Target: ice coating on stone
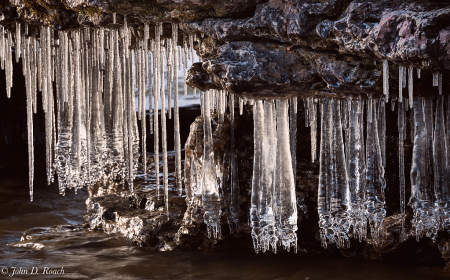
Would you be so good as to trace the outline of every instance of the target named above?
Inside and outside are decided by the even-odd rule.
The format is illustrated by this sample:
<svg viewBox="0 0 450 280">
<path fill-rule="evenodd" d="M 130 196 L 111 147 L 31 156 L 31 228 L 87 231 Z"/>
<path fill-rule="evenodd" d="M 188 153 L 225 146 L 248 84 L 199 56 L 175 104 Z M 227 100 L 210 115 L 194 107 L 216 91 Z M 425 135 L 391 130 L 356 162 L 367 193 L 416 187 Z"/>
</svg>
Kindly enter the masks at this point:
<svg viewBox="0 0 450 280">
<path fill-rule="evenodd" d="M 389 100 L 389 64 L 387 59 L 386 59 L 384 60 L 383 61 L 383 90 L 387 103 Z"/>
</svg>

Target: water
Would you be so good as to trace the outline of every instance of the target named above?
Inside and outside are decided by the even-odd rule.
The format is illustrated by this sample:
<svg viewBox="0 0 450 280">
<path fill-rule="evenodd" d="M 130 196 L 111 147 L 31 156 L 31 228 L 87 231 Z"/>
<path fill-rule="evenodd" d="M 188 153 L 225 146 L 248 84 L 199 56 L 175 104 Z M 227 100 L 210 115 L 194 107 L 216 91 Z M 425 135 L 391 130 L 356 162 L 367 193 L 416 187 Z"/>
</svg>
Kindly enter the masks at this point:
<svg viewBox="0 0 450 280">
<path fill-rule="evenodd" d="M 0 279 L 218 279 L 369 279 L 446 279 L 449 275 L 444 273 L 441 266 L 433 267 L 422 267 L 396 263 L 388 263 L 350 259 L 340 257 L 283 253 L 275 255 L 270 253 L 256 255 L 251 248 L 236 249 L 225 252 L 190 252 L 186 251 L 156 252 L 148 247 L 139 247 L 118 236 L 104 234 L 99 231 L 88 231 L 74 226 L 79 231 L 57 232 L 43 235 L 39 243 L 45 245 L 40 250 L 14 247 L 7 244 L 19 241 L 24 231 L 32 227 L 48 227 L 56 225 L 73 225 L 82 224 L 85 211 L 84 201 L 87 197 L 87 192 L 80 189 L 77 196 L 69 190 L 65 197 L 59 195 L 55 183 L 47 187 L 45 174 L 41 172 L 36 175 L 36 191 L 34 203 L 29 201 L 28 182 L 26 173 L 8 177 L 4 176 L 0 182 L 0 269 L 8 268 L 8 275 L 0 275 Z M 46 266 L 52 269 L 64 269 L 64 275 L 16 275 L 9 277 L 12 267 L 21 267 L 29 271 L 35 266 L 40 274 Z"/>
</svg>

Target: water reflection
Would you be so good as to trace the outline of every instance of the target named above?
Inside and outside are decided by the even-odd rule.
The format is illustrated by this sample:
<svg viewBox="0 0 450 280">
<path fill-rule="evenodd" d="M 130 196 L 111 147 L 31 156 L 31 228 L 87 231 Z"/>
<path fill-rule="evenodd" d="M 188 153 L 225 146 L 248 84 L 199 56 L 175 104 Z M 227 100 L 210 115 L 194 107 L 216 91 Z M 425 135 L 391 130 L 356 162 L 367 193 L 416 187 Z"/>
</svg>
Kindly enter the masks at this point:
<svg viewBox="0 0 450 280">
<path fill-rule="evenodd" d="M 46 186 L 45 177 L 41 175 L 36 182 L 37 189 L 35 201 L 31 204 L 28 197 L 26 176 L 22 178 L 3 178 L 0 184 L 0 267 L 17 267 L 28 268 L 37 267 L 42 271 L 43 267 L 57 268 L 64 267 L 64 275 L 53 276 L 49 275 L 15 275 L 12 279 L 311 279 L 447 279 L 441 267 L 417 267 L 401 264 L 391 264 L 333 257 L 295 255 L 291 253 L 255 255 L 251 248 L 227 252 L 187 252 L 183 251 L 165 252 L 156 252 L 149 248 L 140 248 L 117 236 L 104 234 L 98 231 L 89 231 L 80 226 L 47 228 L 34 230 L 33 236 L 38 236 L 29 243 L 42 244 L 43 248 L 29 246 L 21 247 L 8 246 L 5 244 L 19 241 L 24 231 L 31 227 L 48 227 L 60 224 L 78 225 L 83 223 L 82 217 L 85 212 L 84 200 L 88 197 L 86 191 L 79 191 L 78 196 L 69 191 L 65 197 L 59 195 L 55 185 Z"/>
</svg>

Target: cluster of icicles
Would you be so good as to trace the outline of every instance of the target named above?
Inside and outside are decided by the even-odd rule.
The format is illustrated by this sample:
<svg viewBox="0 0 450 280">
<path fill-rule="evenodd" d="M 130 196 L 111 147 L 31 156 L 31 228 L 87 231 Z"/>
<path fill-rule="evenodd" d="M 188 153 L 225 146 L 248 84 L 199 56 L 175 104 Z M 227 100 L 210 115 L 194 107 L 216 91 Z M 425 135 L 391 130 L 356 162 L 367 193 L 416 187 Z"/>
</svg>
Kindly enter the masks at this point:
<svg viewBox="0 0 450 280">
<path fill-rule="evenodd" d="M 159 132 L 162 136 L 163 184 L 166 208 L 168 212 L 168 174 L 166 117 L 172 118 L 172 102 L 175 131 L 175 180 L 178 191 L 182 191 L 181 147 L 179 131 L 178 94 L 178 69 L 184 68 L 185 77 L 188 59 L 193 58 L 194 35 L 183 36 L 183 48 L 178 46 L 178 25 L 172 24 L 172 38 L 162 38 L 162 23 L 155 26 L 155 39 L 150 39 L 148 23 L 144 25 L 144 34 L 131 49 L 131 33 L 125 17 L 123 26 L 116 28 L 88 28 L 67 32 L 55 32 L 50 27 L 30 28 L 17 23 L 15 33 L 0 26 L 0 63 L 6 74 L 7 96 L 11 95 L 13 48 L 16 62 L 22 57 L 23 73 L 26 81 L 30 195 L 33 200 L 34 157 L 33 144 L 33 115 L 37 109 L 37 91 L 42 92 L 42 104 L 45 114 L 46 156 L 48 183 L 52 182 L 57 175 L 61 195 L 67 188 L 76 189 L 97 183 L 105 184 L 112 182 L 127 183 L 131 191 L 141 158 L 142 173 L 147 174 L 146 139 L 147 101 L 149 106 L 150 133 L 154 134 L 154 156 L 156 187 L 159 196 Z M 318 205 L 320 233 L 323 247 L 334 242 L 338 247 L 348 247 L 350 236 L 362 240 L 369 237 L 376 245 L 383 240 L 385 209 L 386 128 L 385 105 L 389 100 L 388 62 L 383 61 L 385 98 L 375 99 L 350 98 L 341 100 L 308 98 L 304 100 L 306 123 L 311 129 L 311 158 L 313 162 L 319 159 Z M 297 98 L 273 100 L 239 100 L 239 108 L 242 115 L 244 102 L 253 106 L 254 126 L 254 153 L 250 219 L 255 252 L 271 250 L 275 252 L 280 245 L 287 250 L 297 247 L 297 204 L 295 190 L 297 142 Z M 413 225 L 418 239 L 425 235 L 435 240 L 438 232 L 450 228 L 449 202 L 450 154 L 446 149 L 450 139 L 450 114 L 443 113 L 450 110 L 450 99 L 440 96 L 436 99 L 413 96 L 413 69 L 400 66 L 398 103 L 400 212 L 405 215 L 405 172 L 404 162 L 405 112 L 411 107 L 412 121 L 411 138 L 414 144 L 411 172 L 411 195 L 410 204 L 414 211 Z M 185 162 L 185 178 L 187 202 L 201 209 L 210 236 L 220 239 L 220 222 L 223 200 L 222 194 L 225 180 L 229 186 L 231 195 L 225 202 L 229 213 L 229 223 L 239 228 L 239 186 L 234 134 L 235 96 L 224 91 L 211 90 L 200 94 L 204 137 L 202 155 L 187 154 Z M 219 123 L 223 122 L 229 104 L 231 125 L 231 152 L 218 164 L 214 155 L 211 121 L 211 111 L 217 111 Z M 436 72 L 433 76 L 433 86 L 438 86 L 442 96 L 442 75 Z M 409 99 L 403 98 L 402 89 L 406 88 L 408 72 Z M 139 96 L 136 110 L 135 93 Z M 141 125 L 141 133 L 138 132 L 138 119 Z M 391 99 L 393 110 L 396 99 Z"/>
<path fill-rule="evenodd" d="M 183 35 L 183 49 L 178 46 L 178 25 L 172 24 L 172 38 L 162 38 L 162 24 L 155 25 L 155 39 L 150 38 L 149 25 L 145 23 L 143 38 L 136 38 L 134 50 L 130 48 L 132 36 L 125 17 L 123 26 L 115 28 L 87 28 L 66 32 L 56 32 L 49 27 L 32 28 L 16 23 L 16 31 L 7 30 L 0 25 L 0 55 L 2 69 L 6 70 L 7 94 L 9 98 L 12 85 L 12 48 L 17 63 L 21 57 L 26 86 L 29 162 L 29 176 L 30 196 L 33 201 L 34 159 L 33 134 L 33 113 L 36 113 L 38 91 L 42 92 L 42 104 L 45 114 L 46 160 L 48 183 L 54 181 L 54 174 L 58 177 L 60 193 L 64 194 L 67 187 L 76 190 L 90 184 L 112 182 L 127 183 L 133 192 L 133 180 L 136 176 L 140 154 L 142 155 L 142 172 L 147 175 L 146 153 L 139 153 L 139 143 L 142 151 L 146 151 L 146 108 L 149 108 L 150 132 L 154 134 L 155 170 L 159 170 L 159 132 L 162 135 L 163 181 L 166 204 L 168 209 L 168 179 L 166 115 L 171 119 L 173 110 L 175 131 L 176 183 L 180 193 L 182 188 L 178 103 L 178 69 L 184 68 L 184 76 L 187 72 L 188 61 L 194 58 L 193 45 L 194 35 Z M 157 189 L 159 194 L 159 172 L 155 172 Z M 158 113 L 159 108 L 164 109 L 159 122 Z M 141 125 L 141 135 L 138 131 L 138 119 Z M 139 97 L 136 110 L 135 93 Z M 56 93 L 53 89 L 53 82 L 56 86 Z M 187 95 L 187 85 L 183 89 Z"/>
</svg>

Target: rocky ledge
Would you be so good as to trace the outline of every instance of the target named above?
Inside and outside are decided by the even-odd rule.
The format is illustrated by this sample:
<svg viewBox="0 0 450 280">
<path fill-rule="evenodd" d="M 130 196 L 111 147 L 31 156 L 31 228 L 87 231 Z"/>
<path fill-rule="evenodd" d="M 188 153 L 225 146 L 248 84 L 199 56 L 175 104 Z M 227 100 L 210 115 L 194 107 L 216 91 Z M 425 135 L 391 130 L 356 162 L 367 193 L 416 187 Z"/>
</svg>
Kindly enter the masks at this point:
<svg viewBox="0 0 450 280">
<path fill-rule="evenodd" d="M 390 83 L 392 92 L 398 92 L 398 65 L 409 66 L 424 69 L 422 78 L 415 81 L 415 95 L 430 94 L 432 73 L 438 71 L 445 75 L 450 73 L 450 0 L 423 1 L 403 0 L 399 1 L 379 0 L 272 0 L 204 1 L 144 1 L 136 0 L 120 1 L 112 0 L 80 1 L 58 0 L 52 1 L 2 0 L 0 6 L 0 23 L 11 27 L 15 21 L 24 21 L 32 25 L 47 24 L 58 30 L 66 30 L 89 26 L 114 28 L 123 23 L 125 15 L 135 37 L 142 36 L 142 23 L 167 23 L 163 33 L 169 37 L 171 32 L 168 23 L 179 23 L 181 45 L 183 33 L 196 35 L 194 47 L 204 63 L 191 68 L 187 84 L 203 89 L 221 88 L 238 95 L 272 97 L 300 95 L 305 96 L 316 95 L 321 96 L 382 95 L 381 60 L 389 60 L 391 66 Z M 448 79 L 444 79 L 444 90 L 448 89 Z"/>
</svg>

